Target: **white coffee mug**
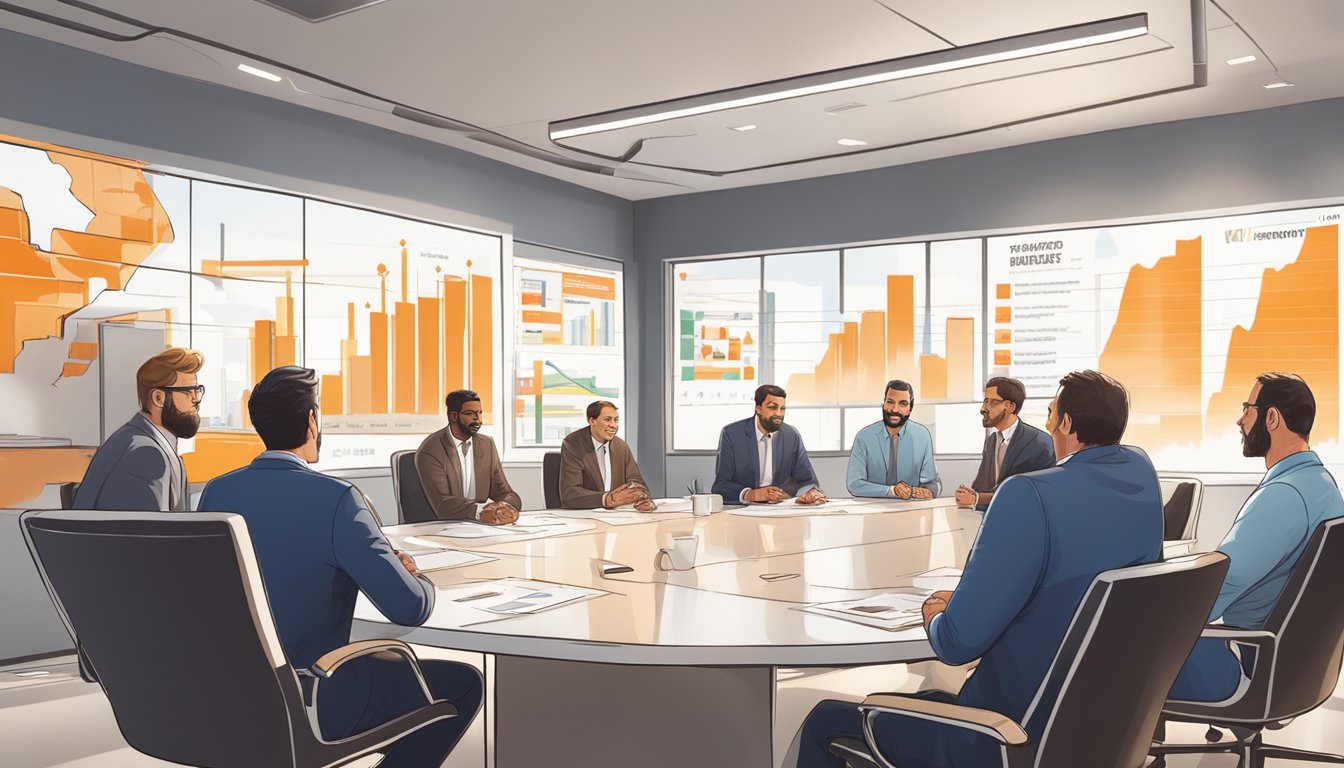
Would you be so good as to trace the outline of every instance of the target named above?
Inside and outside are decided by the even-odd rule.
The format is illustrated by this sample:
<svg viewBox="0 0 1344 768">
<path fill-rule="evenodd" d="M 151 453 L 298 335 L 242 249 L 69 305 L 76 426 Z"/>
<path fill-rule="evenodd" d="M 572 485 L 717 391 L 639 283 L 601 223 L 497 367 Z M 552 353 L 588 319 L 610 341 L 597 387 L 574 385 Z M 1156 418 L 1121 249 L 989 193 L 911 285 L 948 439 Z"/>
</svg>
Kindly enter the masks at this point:
<svg viewBox="0 0 1344 768">
<path fill-rule="evenodd" d="M 691 534 L 672 537 L 672 546 L 660 549 L 655 560 L 655 565 L 660 571 L 673 570 L 686 570 L 694 568 L 699 539 L 698 535 Z"/>
<path fill-rule="evenodd" d="M 692 505 L 692 511 L 694 516 L 709 516 L 713 510 L 713 500 L 714 498 L 712 494 L 692 494 L 690 498 Z"/>
</svg>

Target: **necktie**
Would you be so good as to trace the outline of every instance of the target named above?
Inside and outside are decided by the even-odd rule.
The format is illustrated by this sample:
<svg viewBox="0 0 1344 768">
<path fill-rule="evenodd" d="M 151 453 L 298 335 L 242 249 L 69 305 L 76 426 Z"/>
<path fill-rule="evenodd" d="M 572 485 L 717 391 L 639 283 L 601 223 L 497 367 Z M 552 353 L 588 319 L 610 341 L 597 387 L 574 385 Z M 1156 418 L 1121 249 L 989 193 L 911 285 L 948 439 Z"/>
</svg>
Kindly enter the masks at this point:
<svg viewBox="0 0 1344 768">
<path fill-rule="evenodd" d="M 463 484 L 465 498 L 474 499 L 476 495 L 474 471 L 469 473 L 468 462 L 472 460 L 469 454 L 471 449 L 470 440 L 461 442 L 461 456 Z"/>
<path fill-rule="evenodd" d="M 899 433 L 891 434 L 889 465 L 886 480 L 886 485 L 893 486 L 899 482 L 898 475 L 898 455 Z"/>
<path fill-rule="evenodd" d="M 772 443 L 773 433 L 767 433 L 762 437 L 764 449 L 761 453 L 761 463 L 759 477 L 760 487 L 765 487 L 773 484 L 773 468 Z"/>
<path fill-rule="evenodd" d="M 997 486 L 1000 481 L 1001 470 L 1003 461 L 1006 453 L 1007 443 L 1002 432 L 996 432 L 998 439 L 998 446 L 996 451 L 995 464 L 995 485 Z"/>
<path fill-rule="evenodd" d="M 603 443 L 598 450 L 598 461 L 603 480 L 604 492 L 611 491 L 611 484 L 609 455 L 608 448 L 610 443 Z"/>
</svg>

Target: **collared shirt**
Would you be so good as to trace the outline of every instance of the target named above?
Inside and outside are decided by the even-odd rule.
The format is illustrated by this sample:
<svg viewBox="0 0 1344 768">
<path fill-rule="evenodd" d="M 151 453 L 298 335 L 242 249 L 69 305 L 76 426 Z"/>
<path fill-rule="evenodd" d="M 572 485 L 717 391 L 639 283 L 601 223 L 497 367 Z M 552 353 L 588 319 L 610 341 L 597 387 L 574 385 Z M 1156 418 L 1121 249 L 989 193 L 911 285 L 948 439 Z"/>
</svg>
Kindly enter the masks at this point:
<svg viewBox="0 0 1344 768">
<path fill-rule="evenodd" d="M 890 462 L 891 436 L 883 421 L 878 421 L 863 428 L 855 438 L 847 467 L 846 485 L 851 497 L 888 497 L 892 488 L 886 481 Z M 912 420 L 907 420 L 899 431 L 899 443 L 898 482 L 904 482 L 912 488 L 921 487 L 930 490 L 936 498 L 942 490 L 934 460 L 931 435 L 926 427 Z"/>
<path fill-rule="evenodd" d="M 306 460 L 294 453 L 288 451 L 278 450 L 265 450 L 257 458 L 278 458 L 297 462 L 306 468 L 311 466 Z"/>
<path fill-rule="evenodd" d="M 447 431 L 447 436 L 452 447 L 457 456 L 461 470 L 461 475 L 463 494 L 465 498 L 475 501 L 477 494 L 474 461 L 474 444 L 472 436 L 463 441 L 457 440 L 451 427 Z M 479 521 L 481 512 L 486 504 L 478 502 L 473 517 Z M 464 444 L 466 448 L 466 455 L 462 453 Z"/>
<path fill-rule="evenodd" d="M 758 420 L 755 425 L 756 429 L 756 440 L 758 455 L 757 465 L 761 470 L 757 487 L 767 487 L 773 484 L 773 445 L 775 433 L 764 432 Z M 746 494 L 754 488 L 745 488 L 739 495 L 739 503 L 747 504 Z"/>
<path fill-rule="evenodd" d="M 1019 424 L 1021 423 L 1021 419 L 1015 419 L 1010 426 L 1000 431 L 1003 444 L 1009 444 L 1013 437 Z"/>
<path fill-rule="evenodd" d="M 1324 521 L 1344 516 L 1344 500 L 1332 475 L 1327 471 L 1314 451 L 1306 450 L 1283 458 L 1271 468 L 1240 510 L 1229 532 L 1217 549 L 1231 558 L 1228 572 L 1210 614 L 1210 621 L 1221 617 L 1226 624 L 1248 629 L 1261 629 L 1316 528 Z"/>
<path fill-rule="evenodd" d="M 603 494 L 612 490 L 612 477 L 610 451 L 610 442 L 602 442 L 594 438 L 593 441 L 594 449 L 602 475 L 603 481 Z"/>
<path fill-rule="evenodd" d="M 174 486 L 170 493 L 170 509 L 189 509 L 190 501 L 184 465 L 179 452 L 179 438 L 165 427 L 155 423 L 142 411 L 137 414 L 145 423 L 151 425 L 164 440 L 169 448 L 169 455 L 173 458 L 170 462 L 170 473 Z"/>
</svg>

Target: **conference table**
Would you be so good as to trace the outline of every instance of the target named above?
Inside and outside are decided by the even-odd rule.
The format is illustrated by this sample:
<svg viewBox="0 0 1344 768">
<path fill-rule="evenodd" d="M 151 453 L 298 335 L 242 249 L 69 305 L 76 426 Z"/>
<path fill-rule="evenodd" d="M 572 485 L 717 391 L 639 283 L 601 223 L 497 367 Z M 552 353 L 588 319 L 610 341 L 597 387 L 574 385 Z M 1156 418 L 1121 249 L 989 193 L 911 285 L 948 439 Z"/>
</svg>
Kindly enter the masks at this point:
<svg viewBox="0 0 1344 768">
<path fill-rule="evenodd" d="M 444 521 L 384 528 L 393 545 L 415 552 L 438 546 L 485 558 L 459 567 L 423 571 L 438 589 L 434 611 L 420 628 L 390 624 L 362 595 L 356 609 L 356 637 L 393 637 L 411 643 L 487 654 L 487 686 L 493 686 L 493 708 L 486 711 L 488 764 L 509 768 L 546 765 L 637 766 L 775 766 L 772 731 L 779 668 L 860 666 L 926 660 L 934 657 L 921 626 L 892 630 L 804 610 L 804 606 L 873 596 L 911 588 L 917 574 L 965 564 L 983 514 L 956 506 L 952 498 L 916 501 L 837 499 L 818 510 L 795 506 L 732 508 L 705 517 L 679 513 L 527 512 L 518 521 L 534 533 L 498 533 L 461 522 L 446 525 L 474 538 L 446 536 Z M 486 585 L 519 584 L 527 588 L 568 587 L 597 592 L 594 597 L 531 613 L 501 616 L 476 609 Z M 661 571 L 655 561 L 674 536 L 698 536 L 693 568 Z"/>
</svg>

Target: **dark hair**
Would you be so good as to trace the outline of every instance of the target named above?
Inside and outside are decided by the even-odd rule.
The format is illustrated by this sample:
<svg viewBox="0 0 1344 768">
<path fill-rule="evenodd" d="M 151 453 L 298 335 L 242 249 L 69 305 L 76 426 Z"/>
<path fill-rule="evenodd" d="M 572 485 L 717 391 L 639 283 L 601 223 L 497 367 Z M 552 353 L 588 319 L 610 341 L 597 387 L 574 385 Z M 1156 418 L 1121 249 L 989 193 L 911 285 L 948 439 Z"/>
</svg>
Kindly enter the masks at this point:
<svg viewBox="0 0 1344 768">
<path fill-rule="evenodd" d="M 1002 399 L 1015 405 L 1015 413 L 1020 413 L 1026 396 L 1024 384 L 1017 379 L 1006 377 L 993 377 L 987 381 L 985 385 L 986 390 L 994 386 Z"/>
<path fill-rule="evenodd" d="M 764 384 L 755 389 L 754 399 L 757 406 L 763 405 L 767 397 L 772 396 L 783 398 L 787 397 L 786 392 L 783 388 L 772 384 Z"/>
<path fill-rule="evenodd" d="M 1298 375 L 1288 373 L 1270 372 L 1259 375 L 1256 380 L 1261 386 L 1257 399 L 1260 414 L 1258 418 L 1263 419 L 1267 408 L 1274 407 L 1279 411 L 1286 427 L 1305 440 L 1309 438 L 1316 412 L 1316 405 L 1314 396 L 1306 382 Z"/>
<path fill-rule="evenodd" d="M 1073 431 L 1079 442 L 1085 445 L 1100 445 L 1118 443 L 1126 430 L 1129 406 L 1128 394 L 1122 384 L 1106 374 L 1092 370 L 1070 372 L 1058 382 L 1061 388 L 1056 399 L 1056 425 L 1066 414 L 1070 417 Z"/>
<path fill-rule="evenodd" d="M 248 400 L 248 409 L 253 426 L 268 450 L 291 450 L 301 446 L 307 441 L 308 417 L 318 407 L 318 378 L 314 370 L 297 366 L 282 366 L 269 371 L 254 387 Z"/>
<path fill-rule="evenodd" d="M 467 389 L 459 389 L 448 394 L 445 399 L 445 405 L 448 413 L 459 412 L 464 404 L 468 402 L 481 400 L 479 394 L 474 391 Z"/>
<path fill-rule="evenodd" d="M 591 420 L 599 418 L 603 409 L 607 407 L 618 410 L 616 405 L 610 401 L 602 400 L 591 402 L 587 407 L 586 412 L 587 419 Z"/>
<path fill-rule="evenodd" d="M 915 399 L 915 394 L 913 386 L 907 382 L 898 379 L 894 379 L 887 382 L 886 387 L 883 391 L 884 398 L 887 391 L 891 390 L 902 391 L 906 391 L 910 393 L 911 406 L 913 407 Z"/>
</svg>

